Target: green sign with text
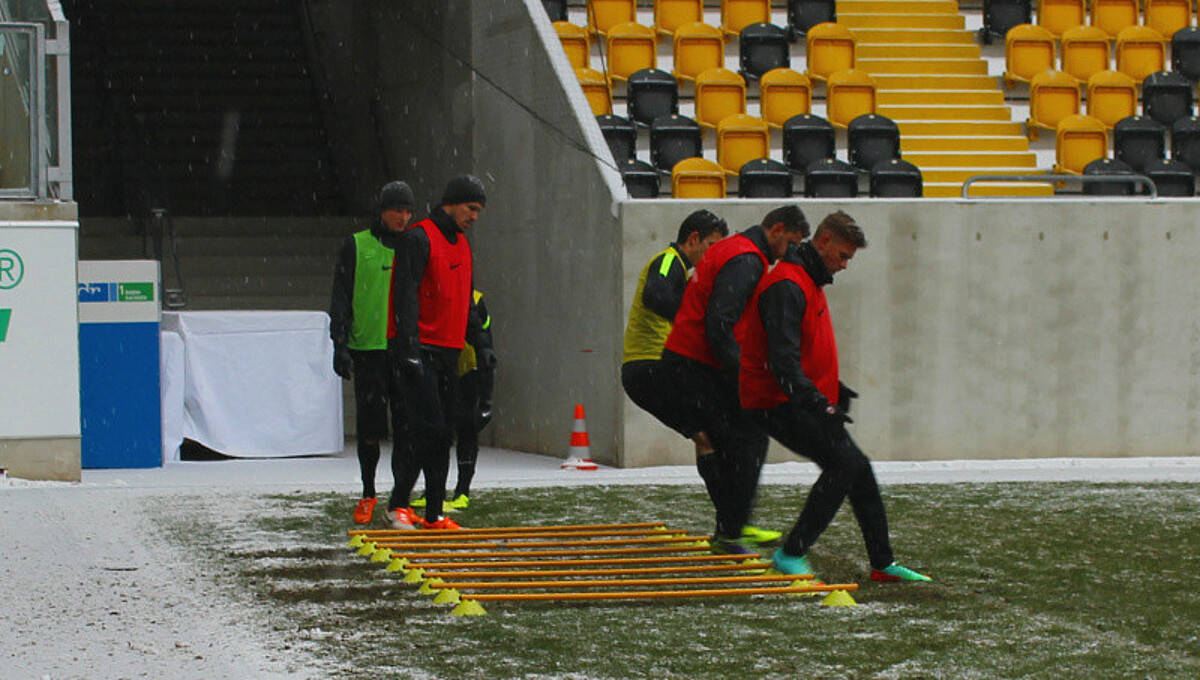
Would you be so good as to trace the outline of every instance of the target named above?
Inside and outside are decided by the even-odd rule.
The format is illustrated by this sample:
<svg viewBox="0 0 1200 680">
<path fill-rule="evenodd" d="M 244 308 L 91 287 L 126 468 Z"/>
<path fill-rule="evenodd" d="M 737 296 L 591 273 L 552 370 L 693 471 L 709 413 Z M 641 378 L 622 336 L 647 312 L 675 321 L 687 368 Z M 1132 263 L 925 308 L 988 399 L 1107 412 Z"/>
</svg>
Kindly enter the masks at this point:
<svg viewBox="0 0 1200 680">
<path fill-rule="evenodd" d="M 0 309 L 0 342 L 4 342 L 6 340 L 12 309 Z"/>
</svg>

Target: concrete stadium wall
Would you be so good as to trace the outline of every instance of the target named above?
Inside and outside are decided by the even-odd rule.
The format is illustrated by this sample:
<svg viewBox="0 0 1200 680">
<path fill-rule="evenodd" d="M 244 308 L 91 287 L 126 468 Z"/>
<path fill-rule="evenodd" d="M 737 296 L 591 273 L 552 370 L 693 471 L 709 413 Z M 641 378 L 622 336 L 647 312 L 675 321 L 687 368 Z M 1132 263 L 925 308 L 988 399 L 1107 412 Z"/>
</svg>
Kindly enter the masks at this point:
<svg viewBox="0 0 1200 680">
<path fill-rule="evenodd" d="M 863 395 L 854 407 L 851 431 L 867 453 L 880 460 L 977 459 L 1074 456 L 1091 457 L 1198 455 L 1200 436 L 1200 203 L 1187 200 L 938 201 L 798 200 L 813 226 L 832 210 L 844 209 L 862 224 L 869 243 L 828 289 L 844 381 Z M 621 210 L 624 241 L 622 302 L 627 313 L 642 265 L 670 239 L 682 218 L 698 207 L 713 209 L 738 230 L 755 223 L 779 201 L 686 202 L 672 201 L 626 201 Z M 629 466 L 692 462 L 692 446 L 626 401 L 622 463 Z M 772 459 L 792 459 L 784 449 L 773 444 Z"/>
</svg>

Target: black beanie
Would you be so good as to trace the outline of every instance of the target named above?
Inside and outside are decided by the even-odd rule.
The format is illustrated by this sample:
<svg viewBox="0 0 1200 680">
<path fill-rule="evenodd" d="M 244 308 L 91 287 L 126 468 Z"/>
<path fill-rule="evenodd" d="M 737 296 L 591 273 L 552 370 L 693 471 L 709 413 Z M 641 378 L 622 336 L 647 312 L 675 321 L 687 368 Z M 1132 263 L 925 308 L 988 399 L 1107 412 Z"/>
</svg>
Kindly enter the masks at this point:
<svg viewBox="0 0 1200 680">
<path fill-rule="evenodd" d="M 475 202 L 486 205 L 486 196 L 484 186 L 480 179 L 472 175 L 460 175 L 450 179 L 445 188 L 439 205 L 451 205 L 460 203 Z"/>
<path fill-rule="evenodd" d="M 386 210 L 405 209 L 413 210 L 415 204 L 413 193 L 410 187 L 404 181 L 393 181 L 383 186 L 378 196 L 378 213 L 382 214 Z"/>
</svg>

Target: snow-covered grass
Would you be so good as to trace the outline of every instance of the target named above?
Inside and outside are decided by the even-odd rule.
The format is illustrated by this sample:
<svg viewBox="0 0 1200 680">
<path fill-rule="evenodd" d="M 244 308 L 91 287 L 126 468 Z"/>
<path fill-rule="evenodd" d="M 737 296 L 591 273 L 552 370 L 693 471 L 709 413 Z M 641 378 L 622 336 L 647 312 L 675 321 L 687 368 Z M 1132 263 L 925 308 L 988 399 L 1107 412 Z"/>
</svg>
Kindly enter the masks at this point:
<svg viewBox="0 0 1200 680">
<path fill-rule="evenodd" d="M 870 581 L 861 539 L 847 506 L 812 553 L 821 580 L 860 583 L 856 608 L 824 608 L 814 598 L 770 597 L 593 604 L 490 604 L 484 617 L 455 617 L 399 578 L 345 548 L 352 496 L 308 491 L 237 498 L 236 513 L 207 496 L 184 496 L 160 503 L 162 535 L 225 586 L 230 586 L 285 645 L 342 677 L 471 678 L 980 677 L 1200 677 L 1200 484 L 1098 484 L 1073 482 L 885 486 L 897 559 L 934 577 L 931 584 L 876 584 Z M 676 485 L 484 490 L 460 518 L 469 527 L 660 520 L 672 527 L 707 533 L 711 515 L 701 487 Z M 785 531 L 798 512 L 806 487 L 767 485 L 760 492 L 756 523 Z"/>
</svg>

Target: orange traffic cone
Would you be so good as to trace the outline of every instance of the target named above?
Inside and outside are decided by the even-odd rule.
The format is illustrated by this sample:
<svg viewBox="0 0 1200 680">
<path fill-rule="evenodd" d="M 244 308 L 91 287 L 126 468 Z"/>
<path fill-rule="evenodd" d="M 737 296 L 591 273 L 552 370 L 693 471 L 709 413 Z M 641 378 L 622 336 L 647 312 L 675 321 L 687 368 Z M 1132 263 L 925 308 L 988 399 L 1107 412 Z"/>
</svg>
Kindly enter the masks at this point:
<svg viewBox="0 0 1200 680">
<path fill-rule="evenodd" d="M 561 465 L 561 469 L 592 470 L 598 470 L 598 465 L 590 459 L 589 439 L 586 430 L 584 408 L 582 404 L 576 404 L 574 415 L 574 427 L 571 436 L 567 459 Z"/>
</svg>

